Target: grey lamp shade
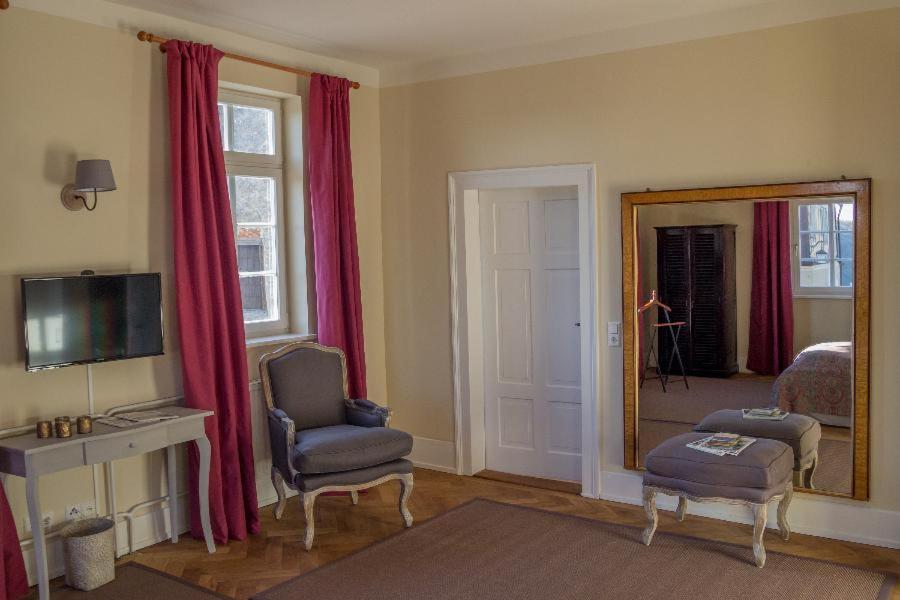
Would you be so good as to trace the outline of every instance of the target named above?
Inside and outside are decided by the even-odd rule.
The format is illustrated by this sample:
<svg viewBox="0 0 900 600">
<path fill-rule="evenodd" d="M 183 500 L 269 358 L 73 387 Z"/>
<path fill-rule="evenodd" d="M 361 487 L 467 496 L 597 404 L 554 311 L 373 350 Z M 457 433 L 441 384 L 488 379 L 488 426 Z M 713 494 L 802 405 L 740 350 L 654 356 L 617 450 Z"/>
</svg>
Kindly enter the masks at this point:
<svg viewBox="0 0 900 600">
<path fill-rule="evenodd" d="M 75 191 L 83 192 L 88 191 L 101 192 L 117 190 L 109 160 L 95 160 L 82 160 L 77 162 L 76 168 Z"/>
</svg>

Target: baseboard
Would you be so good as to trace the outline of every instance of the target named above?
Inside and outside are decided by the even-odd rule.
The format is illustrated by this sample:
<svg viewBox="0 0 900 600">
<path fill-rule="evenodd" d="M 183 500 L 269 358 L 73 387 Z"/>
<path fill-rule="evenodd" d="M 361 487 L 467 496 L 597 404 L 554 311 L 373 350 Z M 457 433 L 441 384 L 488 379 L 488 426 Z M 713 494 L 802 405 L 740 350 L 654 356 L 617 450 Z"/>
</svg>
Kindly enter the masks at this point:
<svg viewBox="0 0 900 600">
<path fill-rule="evenodd" d="M 139 550 L 171 538 L 169 531 L 169 505 L 158 504 L 133 518 L 132 529 L 134 551 Z M 64 575 L 65 571 L 63 556 L 62 539 L 55 533 L 46 534 L 48 571 L 50 579 Z M 36 585 L 33 541 L 23 543 L 22 550 L 28 576 L 29 585 Z M 118 554 L 125 557 L 129 552 L 127 520 L 120 514 L 117 529 Z M 179 507 L 179 535 L 189 531 L 188 514 L 188 500 L 186 494 L 182 493 L 178 497 Z"/>
<path fill-rule="evenodd" d="M 900 513 L 871 507 L 857 501 L 839 499 L 800 493 L 796 493 L 790 506 L 789 521 L 793 532 L 827 538 L 891 548 L 900 548 L 900 538 L 895 537 L 900 530 Z M 642 505 L 641 486 L 642 476 L 637 473 L 604 471 L 602 475 L 600 499 L 636 505 Z M 688 502 L 688 514 L 748 524 L 752 523 L 750 512 L 736 506 L 717 503 L 698 503 Z M 674 511 L 677 503 L 674 497 L 659 495 L 656 503 L 660 509 Z M 768 526 L 772 528 L 777 528 L 775 511 L 770 509 Z"/>
<path fill-rule="evenodd" d="M 453 442 L 413 436 L 413 449 L 409 457 L 416 467 L 437 471 L 456 474 L 457 470 L 455 465 L 456 459 L 455 446 Z"/>
</svg>

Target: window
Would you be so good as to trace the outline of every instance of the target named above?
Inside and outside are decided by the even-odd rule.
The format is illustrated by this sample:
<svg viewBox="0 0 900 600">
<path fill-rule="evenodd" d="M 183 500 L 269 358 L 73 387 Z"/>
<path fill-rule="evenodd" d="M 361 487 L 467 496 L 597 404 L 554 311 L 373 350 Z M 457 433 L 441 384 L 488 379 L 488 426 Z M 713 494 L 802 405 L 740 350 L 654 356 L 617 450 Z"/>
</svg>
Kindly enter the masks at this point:
<svg viewBox="0 0 900 600">
<path fill-rule="evenodd" d="M 849 198 L 809 200 L 795 203 L 792 217 L 793 231 L 794 266 L 793 270 L 794 294 L 800 296 L 852 297 L 854 258 L 854 205 Z"/>
<path fill-rule="evenodd" d="M 259 336 L 287 333 L 289 324 L 287 309 L 287 287 L 284 250 L 283 169 L 281 145 L 281 103 L 279 99 L 220 90 L 218 108 L 235 233 L 237 258 L 245 326 L 248 334 Z"/>
</svg>

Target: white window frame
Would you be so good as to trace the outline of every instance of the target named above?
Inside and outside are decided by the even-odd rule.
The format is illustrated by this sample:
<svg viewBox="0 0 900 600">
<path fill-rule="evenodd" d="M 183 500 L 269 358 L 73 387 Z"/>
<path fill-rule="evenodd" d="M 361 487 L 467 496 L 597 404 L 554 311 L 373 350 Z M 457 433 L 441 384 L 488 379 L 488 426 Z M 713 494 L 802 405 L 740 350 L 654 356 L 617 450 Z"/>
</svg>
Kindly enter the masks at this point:
<svg viewBox="0 0 900 600">
<path fill-rule="evenodd" d="M 800 207 L 806 205 L 820 205 L 824 204 L 829 206 L 829 216 L 832 216 L 833 207 L 834 203 L 848 203 L 854 205 L 854 216 L 855 218 L 855 205 L 853 197 L 834 196 L 836 197 L 827 197 L 796 199 L 791 201 L 790 208 L 792 279 L 793 297 L 798 298 L 853 299 L 854 286 L 846 287 L 837 286 L 821 287 L 800 287 L 800 228 L 799 215 Z M 830 248 L 835 249 L 836 233 L 834 229 L 833 218 L 830 218 Z M 853 231 L 854 241 L 854 252 L 853 261 L 855 271 L 855 247 L 856 223 L 854 218 Z M 830 271 L 833 278 L 833 266 L 829 264 Z M 829 255 L 829 263 L 834 259 Z"/>
<path fill-rule="evenodd" d="M 255 322 L 244 322 L 245 332 L 248 338 L 259 338 L 269 336 L 280 336 L 288 333 L 291 324 L 288 297 L 288 288 L 290 284 L 286 262 L 284 190 L 284 168 L 282 142 L 282 101 L 277 98 L 220 88 L 218 96 L 219 102 L 269 109 L 273 111 L 273 155 L 254 154 L 231 151 L 224 151 L 227 176 L 270 177 L 275 181 L 275 202 L 276 218 L 275 229 L 277 258 L 274 271 L 265 273 L 275 275 L 277 283 L 278 320 Z M 232 214 L 236 238 L 238 225 L 234 199 L 230 196 Z M 226 134 L 231 140 L 231 118 L 226 122 Z M 237 244 L 234 251 L 237 255 Z"/>
</svg>

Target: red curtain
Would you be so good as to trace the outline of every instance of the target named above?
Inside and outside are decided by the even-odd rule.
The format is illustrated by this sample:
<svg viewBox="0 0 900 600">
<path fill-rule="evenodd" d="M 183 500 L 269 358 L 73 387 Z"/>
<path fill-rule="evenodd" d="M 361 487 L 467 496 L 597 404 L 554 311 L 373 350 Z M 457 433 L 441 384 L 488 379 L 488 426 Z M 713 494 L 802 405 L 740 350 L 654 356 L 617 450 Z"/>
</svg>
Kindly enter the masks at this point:
<svg viewBox="0 0 900 600">
<path fill-rule="evenodd" d="M 13 517 L 2 486 L 0 484 L 0 600 L 13 600 L 25 596 L 29 590 L 23 556 L 21 551 L 17 532 Z"/>
<path fill-rule="evenodd" d="M 311 206 L 314 243 L 317 310 L 317 336 L 320 343 L 341 348 L 347 356 L 349 393 L 354 398 L 364 398 L 366 394 L 366 374 L 356 226 L 350 145 L 349 104 L 350 83 L 347 79 L 314 74 L 310 83 L 309 104 L 309 145 L 308 152 Z"/>
<path fill-rule="evenodd" d="M 206 419 L 206 430 L 212 449 L 209 489 L 211 524 L 216 543 L 225 543 L 229 538 L 240 539 L 259 530 L 251 433 L 247 359 L 234 234 L 217 108 L 218 65 L 223 53 L 212 47 L 173 40 L 166 43 L 170 123 L 175 277 L 184 392 L 187 407 L 215 410 L 215 416 Z M 191 535 L 202 538 L 197 490 L 198 454 L 192 444 L 189 453 Z"/>
<path fill-rule="evenodd" d="M 788 201 L 756 202 L 754 208 L 754 227 L 749 342 L 747 368 L 759 374 L 777 375 L 790 365 L 793 359 L 793 317 L 790 244 L 790 206 Z"/>
</svg>

